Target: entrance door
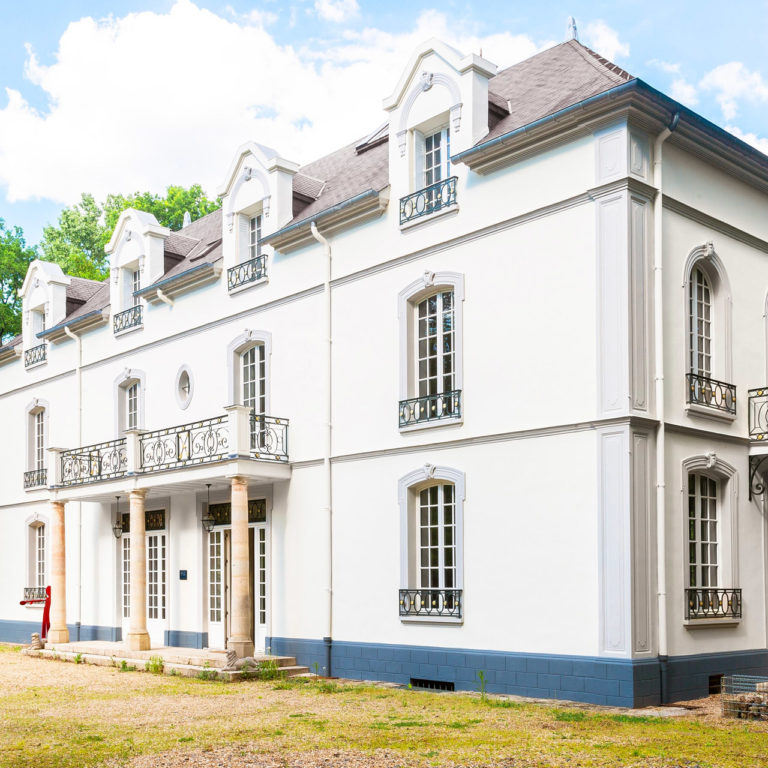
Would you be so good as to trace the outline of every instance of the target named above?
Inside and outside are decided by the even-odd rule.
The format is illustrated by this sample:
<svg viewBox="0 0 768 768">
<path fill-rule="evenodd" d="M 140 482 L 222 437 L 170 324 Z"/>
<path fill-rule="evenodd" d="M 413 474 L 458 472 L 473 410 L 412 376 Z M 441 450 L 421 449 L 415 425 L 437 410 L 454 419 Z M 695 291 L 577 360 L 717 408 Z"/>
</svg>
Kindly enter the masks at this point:
<svg viewBox="0 0 768 768">
<path fill-rule="evenodd" d="M 122 580 L 121 603 L 122 636 L 125 640 L 130 629 L 130 544 L 131 542 L 130 535 L 123 534 L 121 538 L 121 566 Z"/>
<path fill-rule="evenodd" d="M 252 581 L 254 600 L 254 640 L 255 652 L 264 652 L 267 630 L 268 602 L 268 587 L 267 583 L 268 559 L 266 525 L 257 525 L 251 529 L 253 545 L 252 570 L 253 577 Z"/>
<path fill-rule="evenodd" d="M 225 649 L 229 628 L 229 588 L 230 570 L 229 566 L 230 536 L 229 530 L 218 528 L 210 531 L 208 535 L 208 647 L 215 649 Z"/>
<path fill-rule="evenodd" d="M 165 642 L 167 589 L 166 574 L 166 534 L 162 532 L 153 532 L 146 536 L 147 566 L 147 628 L 152 646 L 163 646 Z"/>
</svg>

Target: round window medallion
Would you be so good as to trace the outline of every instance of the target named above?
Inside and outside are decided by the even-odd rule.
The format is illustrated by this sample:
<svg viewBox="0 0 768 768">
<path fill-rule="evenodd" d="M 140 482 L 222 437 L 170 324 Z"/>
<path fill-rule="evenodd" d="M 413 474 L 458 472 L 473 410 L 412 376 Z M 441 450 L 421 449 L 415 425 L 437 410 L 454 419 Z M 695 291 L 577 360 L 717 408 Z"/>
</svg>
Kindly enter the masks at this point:
<svg viewBox="0 0 768 768">
<path fill-rule="evenodd" d="M 193 393 L 193 383 L 191 373 L 187 366 L 182 366 L 179 370 L 176 377 L 176 398 L 179 405 L 182 409 L 186 409 L 191 401 Z"/>
</svg>

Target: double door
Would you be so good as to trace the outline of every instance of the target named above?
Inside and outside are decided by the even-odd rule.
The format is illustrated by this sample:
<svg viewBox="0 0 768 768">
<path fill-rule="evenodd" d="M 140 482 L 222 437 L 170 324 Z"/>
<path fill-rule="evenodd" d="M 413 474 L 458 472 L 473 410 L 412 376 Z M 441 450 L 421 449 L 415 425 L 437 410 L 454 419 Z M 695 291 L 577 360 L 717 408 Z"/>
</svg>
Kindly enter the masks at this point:
<svg viewBox="0 0 768 768">
<path fill-rule="evenodd" d="M 208 577 L 208 644 L 210 648 L 224 649 L 230 634 L 231 598 L 231 528 L 222 526 L 214 528 L 208 535 L 207 559 Z M 256 652 L 264 652 L 267 629 L 268 605 L 268 554 L 266 524 L 256 524 L 249 526 L 249 554 L 250 570 L 249 575 L 253 609 L 251 617 L 251 632 Z"/>
<path fill-rule="evenodd" d="M 168 595 L 167 576 L 167 536 L 165 531 L 154 531 L 146 534 L 145 542 L 146 550 L 146 607 L 147 612 L 146 623 L 152 648 L 165 645 L 165 638 Z M 122 629 L 124 639 L 130 629 L 130 599 L 131 589 L 130 568 L 131 534 L 124 534 L 121 539 L 122 555 Z"/>
</svg>

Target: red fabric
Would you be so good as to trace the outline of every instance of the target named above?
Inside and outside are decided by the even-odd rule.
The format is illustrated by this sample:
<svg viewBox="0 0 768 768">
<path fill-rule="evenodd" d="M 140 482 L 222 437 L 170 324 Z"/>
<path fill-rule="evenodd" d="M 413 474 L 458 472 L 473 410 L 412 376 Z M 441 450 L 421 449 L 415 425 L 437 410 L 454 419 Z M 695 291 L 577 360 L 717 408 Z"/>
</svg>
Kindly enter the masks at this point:
<svg viewBox="0 0 768 768">
<path fill-rule="evenodd" d="M 43 614 L 41 633 L 41 641 L 47 638 L 48 631 L 50 627 L 50 615 L 51 593 L 51 586 L 46 586 L 46 597 Z"/>
</svg>

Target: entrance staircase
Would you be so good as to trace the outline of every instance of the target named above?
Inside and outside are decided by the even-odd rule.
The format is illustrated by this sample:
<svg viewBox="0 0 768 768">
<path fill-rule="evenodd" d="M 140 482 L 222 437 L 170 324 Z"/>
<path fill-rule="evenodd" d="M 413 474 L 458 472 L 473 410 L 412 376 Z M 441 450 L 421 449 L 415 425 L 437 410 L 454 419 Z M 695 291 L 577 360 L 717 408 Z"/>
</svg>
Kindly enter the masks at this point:
<svg viewBox="0 0 768 768">
<path fill-rule="evenodd" d="M 177 647 L 159 647 L 144 651 L 127 650 L 121 642 L 94 641 L 47 644 L 45 648 L 40 650 L 24 649 L 23 653 L 29 656 L 114 667 L 124 669 L 134 668 L 143 672 L 155 663 L 158 657 L 162 659 L 164 673 L 203 679 L 214 679 L 231 681 L 243 679 L 242 671 L 223 670 L 226 663 L 226 651 Z M 297 665 L 295 657 L 256 655 L 254 659 L 256 663 L 269 662 L 276 665 L 279 677 L 286 678 L 309 675 L 308 667 Z M 257 678 L 252 667 L 247 677 Z"/>
</svg>

